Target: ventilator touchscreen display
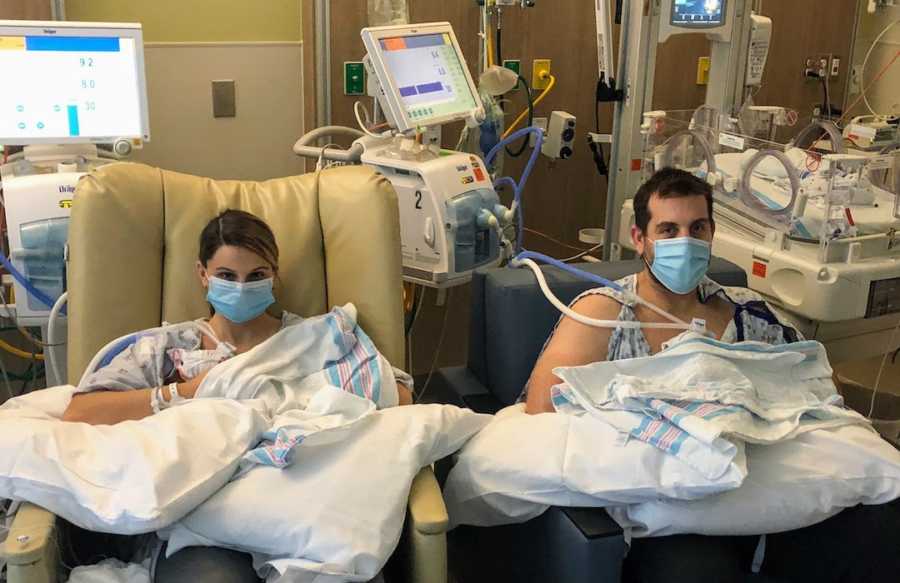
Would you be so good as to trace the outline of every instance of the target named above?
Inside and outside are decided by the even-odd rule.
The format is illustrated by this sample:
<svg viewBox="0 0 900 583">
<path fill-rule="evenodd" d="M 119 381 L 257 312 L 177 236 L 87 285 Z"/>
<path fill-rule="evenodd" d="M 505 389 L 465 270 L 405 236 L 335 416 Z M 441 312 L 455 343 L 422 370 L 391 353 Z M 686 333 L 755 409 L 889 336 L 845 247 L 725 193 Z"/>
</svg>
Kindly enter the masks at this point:
<svg viewBox="0 0 900 583">
<path fill-rule="evenodd" d="M 0 124 L 0 143 L 14 145 L 48 141 L 72 142 L 111 141 L 117 138 L 148 138 L 143 128 L 141 69 L 138 54 L 141 49 L 135 39 L 112 36 L 63 36 L 67 33 L 60 28 L 56 35 L 14 36 L 0 28 Z"/>
<path fill-rule="evenodd" d="M 717 26 L 723 24 L 726 0 L 674 0 L 673 11 L 671 20 L 671 24 L 677 26 L 689 26 L 706 27 Z"/>
<path fill-rule="evenodd" d="M 421 35 L 384 38 L 380 40 L 385 65 L 393 80 L 408 116 L 414 124 L 427 125 L 430 120 L 469 112 L 477 107 L 459 56 L 449 35 L 439 33 Z"/>
</svg>

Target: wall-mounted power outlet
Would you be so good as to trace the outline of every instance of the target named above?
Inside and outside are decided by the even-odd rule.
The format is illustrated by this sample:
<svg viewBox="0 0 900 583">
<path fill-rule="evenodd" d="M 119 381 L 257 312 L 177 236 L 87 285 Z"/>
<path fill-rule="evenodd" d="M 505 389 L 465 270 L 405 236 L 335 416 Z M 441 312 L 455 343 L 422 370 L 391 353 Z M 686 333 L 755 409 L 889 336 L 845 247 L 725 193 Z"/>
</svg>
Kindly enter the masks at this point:
<svg viewBox="0 0 900 583">
<path fill-rule="evenodd" d="M 803 75 L 808 78 L 815 79 L 826 78 L 830 75 L 832 55 L 828 54 L 820 54 L 807 57 L 804 61 Z"/>
<path fill-rule="evenodd" d="M 532 80 L 532 88 L 536 90 L 544 90 L 549 86 L 550 82 L 551 59 L 536 59 L 533 61 Z"/>
<path fill-rule="evenodd" d="M 548 117 L 535 117 L 533 121 L 532 125 L 545 131 L 546 132 L 548 128 Z M 529 146 L 533 148 L 536 144 L 536 137 L 533 133 L 529 135 Z"/>
</svg>

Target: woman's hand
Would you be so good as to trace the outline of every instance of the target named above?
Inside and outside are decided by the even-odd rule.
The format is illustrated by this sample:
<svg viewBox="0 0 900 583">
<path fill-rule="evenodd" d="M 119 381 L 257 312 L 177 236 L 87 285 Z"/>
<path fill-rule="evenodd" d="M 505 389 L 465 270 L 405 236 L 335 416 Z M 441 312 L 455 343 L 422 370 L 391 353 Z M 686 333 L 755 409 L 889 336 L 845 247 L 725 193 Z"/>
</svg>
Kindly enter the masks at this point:
<svg viewBox="0 0 900 583">
<path fill-rule="evenodd" d="M 413 404 L 413 397 L 411 391 L 403 384 L 397 381 L 398 396 L 399 400 L 398 404 L 401 406 Z"/>
<path fill-rule="evenodd" d="M 211 369 L 209 369 L 200 373 L 193 378 L 186 381 L 177 383 L 178 391 L 179 395 L 184 398 L 193 398 L 201 384 Z M 170 397 L 171 399 L 171 395 L 166 395 Z"/>
</svg>

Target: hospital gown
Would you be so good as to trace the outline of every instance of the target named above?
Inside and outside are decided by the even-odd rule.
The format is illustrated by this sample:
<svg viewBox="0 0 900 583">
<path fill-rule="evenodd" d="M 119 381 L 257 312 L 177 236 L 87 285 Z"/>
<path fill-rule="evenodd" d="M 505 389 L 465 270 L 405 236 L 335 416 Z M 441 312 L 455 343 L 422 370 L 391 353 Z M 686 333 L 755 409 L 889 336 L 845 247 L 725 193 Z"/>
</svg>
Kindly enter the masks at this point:
<svg viewBox="0 0 900 583">
<path fill-rule="evenodd" d="M 701 303 L 705 303 L 715 296 L 719 296 L 735 306 L 735 313 L 719 340 L 724 342 L 757 341 L 775 345 L 798 341 L 803 338 L 796 330 L 780 321 L 771 308 L 759 295 L 745 288 L 730 287 L 726 288 L 704 276 L 697 291 Z M 652 356 L 652 350 L 642 330 L 638 328 L 617 327 L 613 330 L 609 340 L 607 356 L 608 361 Z M 622 293 L 607 287 L 590 289 L 571 301 L 570 308 L 583 298 L 592 295 L 602 295 L 612 298 L 622 305 L 616 321 L 629 322 L 638 321 L 634 308 L 634 300 L 628 300 Z M 633 274 L 616 281 L 624 290 L 634 293 L 636 289 L 637 274 Z M 527 385 L 519 400 L 524 401 L 527 396 Z"/>
</svg>

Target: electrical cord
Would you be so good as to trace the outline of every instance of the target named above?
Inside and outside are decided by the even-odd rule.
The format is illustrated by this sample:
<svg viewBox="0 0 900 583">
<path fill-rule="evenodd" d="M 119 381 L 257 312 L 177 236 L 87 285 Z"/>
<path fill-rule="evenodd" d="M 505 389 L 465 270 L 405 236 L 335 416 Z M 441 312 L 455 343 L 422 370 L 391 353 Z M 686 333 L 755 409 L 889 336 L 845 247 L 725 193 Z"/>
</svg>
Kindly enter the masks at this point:
<svg viewBox="0 0 900 583">
<path fill-rule="evenodd" d="M 888 357 L 888 351 L 883 356 L 881 364 L 878 371 L 872 393 L 872 396 L 867 417 L 871 420 L 874 410 L 881 378 L 885 368 Z M 892 346 L 895 342 L 898 331 L 900 331 L 900 319 L 899 319 L 892 333 L 888 346 Z"/>
<path fill-rule="evenodd" d="M 3 291 L 3 286 L 0 284 L 0 301 L 3 305 L 3 311 L 6 312 L 6 317 L 12 322 L 15 327 L 24 338 L 36 346 L 40 346 L 42 349 L 52 345 L 48 342 L 45 342 L 35 337 L 23 326 L 19 324 L 19 320 L 13 312 L 9 308 L 9 304 L 6 299 L 6 295 Z M 62 346 L 65 342 L 61 343 L 54 346 Z"/>
<path fill-rule="evenodd" d="M 495 62 L 501 66 L 502 66 L 503 62 L 502 55 L 502 30 L 499 18 L 498 18 L 496 30 L 495 43 L 496 54 L 495 57 Z"/>
<path fill-rule="evenodd" d="M 4 383 L 7 393 L 9 400 L 15 397 L 10 381 L 8 372 L 2 358 L 0 358 L 0 372 L 2 375 Z"/>
<path fill-rule="evenodd" d="M 534 115 L 534 102 L 533 95 L 525 79 L 520 75 L 518 75 L 517 83 L 521 85 L 525 92 L 527 101 L 528 113 L 528 122 L 527 124 L 529 127 L 533 125 Z M 518 150 L 513 153 L 507 145 L 505 148 L 506 153 L 513 158 L 518 158 L 524 153 L 527 148 L 530 141 L 530 136 L 525 136 Z"/>
<path fill-rule="evenodd" d="M 864 77 L 867 66 L 876 46 L 880 43 L 881 39 L 895 26 L 900 23 L 900 19 L 897 19 L 888 25 L 875 39 L 867 52 L 862 64 L 860 76 Z M 871 105 L 866 94 L 868 88 L 864 88 L 861 94 L 861 97 L 870 113 L 877 116 L 878 114 Z M 895 55 L 891 63 L 900 55 L 900 50 Z"/>
<path fill-rule="evenodd" d="M 580 253 L 570 257 L 560 260 L 565 263 L 566 263 L 580 259 L 599 249 L 603 247 L 602 242 Z"/>
<path fill-rule="evenodd" d="M 0 349 L 19 358 L 30 360 L 39 360 L 41 361 L 45 359 L 44 355 L 40 353 L 30 353 L 16 347 L 1 339 L 0 340 Z"/>
<path fill-rule="evenodd" d="M 430 384 L 434 372 L 436 368 L 441 351 L 445 336 L 450 308 L 450 301 L 453 288 L 448 288 L 445 303 L 445 310 L 442 325 L 434 355 L 428 374 L 421 390 L 415 400 L 416 403 L 421 402 Z"/>
<path fill-rule="evenodd" d="M 44 348 L 51 346 L 51 344 L 43 342 L 43 341 L 35 337 L 24 327 L 19 324 L 16 315 L 11 312 L 5 293 L 1 284 L 0 286 L 0 301 L 8 319 L 12 322 L 21 335 L 34 345 Z"/>
<path fill-rule="evenodd" d="M 423 301 L 425 290 L 425 286 L 420 286 L 418 293 L 414 295 L 410 313 L 410 318 L 405 331 L 406 336 L 409 336 L 418 317 Z"/>
<path fill-rule="evenodd" d="M 829 82 L 827 76 L 819 76 L 822 83 L 824 94 L 824 102 L 823 106 L 825 111 L 825 118 L 831 121 L 832 117 L 832 110 L 831 106 L 829 86 Z"/>
<path fill-rule="evenodd" d="M 555 76 L 548 74 L 549 81 L 548 85 L 537 98 L 533 100 L 532 108 L 537 106 L 552 90 L 555 86 L 557 81 Z M 501 137 L 502 140 L 508 137 L 515 131 L 517 127 L 525 118 L 528 114 L 528 109 L 524 109 L 520 114 L 510 126 L 509 126 Z"/>
<path fill-rule="evenodd" d="M 603 151 L 602 144 L 594 141 L 589 134 L 587 138 L 589 148 L 592 153 L 592 157 L 599 174 L 602 176 L 609 176 L 609 169 Z M 599 110 L 601 101 L 600 96 L 603 85 L 602 80 L 598 80 L 595 92 L 595 103 L 594 110 L 595 132 L 600 135 L 600 119 Z"/>
<path fill-rule="evenodd" d="M 545 239 L 563 247 L 573 250 L 580 252 L 586 251 L 582 248 L 578 247 L 565 243 L 560 240 L 550 236 L 544 233 L 528 228 L 524 228 L 524 232 L 525 231 L 531 234 L 539 236 Z M 592 250 L 586 250 L 589 252 Z"/>
<path fill-rule="evenodd" d="M 361 111 L 365 112 L 365 120 L 369 119 L 368 111 L 365 108 L 361 101 L 356 101 L 354 105 L 354 112 L 358 125 L 363 132 L 370 137 L 381 138 L 382 136 L 373 132 L 364 121 Z"/>
</svg>

